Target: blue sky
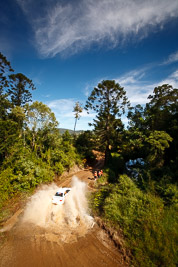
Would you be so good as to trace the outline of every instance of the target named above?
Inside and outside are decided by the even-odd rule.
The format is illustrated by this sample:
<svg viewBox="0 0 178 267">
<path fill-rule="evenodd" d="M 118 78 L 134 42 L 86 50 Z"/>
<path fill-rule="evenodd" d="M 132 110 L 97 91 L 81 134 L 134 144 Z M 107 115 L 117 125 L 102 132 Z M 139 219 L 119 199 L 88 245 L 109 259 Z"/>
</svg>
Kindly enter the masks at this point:
<svg viewBox="0 0 178 267">
<path fill-rule="evenodd" d="M 74 129 L 74 117 L 73 108 L 77 100 L 84 105 L 93 88 L 101 81 L 105 79 L 113 79 L 123 86 L 132 105 L 148 103 L 147 97 L 156 86 L 168 83 L 178 89 L 178 0 L 50 0 L 1 0 L 0 5 L 0 50 L 10 62 L 16 73 L 20 72 L 32 79 L 37 89 L 33 93 L 33 100 L 41 101 L 49 106 L 55 114 L 61 128 Z M 93 114 L 88 115 L 84 110 L 75 130 L 83 130 L 90 129 L 87 123 L 92 121 Z"/>
</svg>

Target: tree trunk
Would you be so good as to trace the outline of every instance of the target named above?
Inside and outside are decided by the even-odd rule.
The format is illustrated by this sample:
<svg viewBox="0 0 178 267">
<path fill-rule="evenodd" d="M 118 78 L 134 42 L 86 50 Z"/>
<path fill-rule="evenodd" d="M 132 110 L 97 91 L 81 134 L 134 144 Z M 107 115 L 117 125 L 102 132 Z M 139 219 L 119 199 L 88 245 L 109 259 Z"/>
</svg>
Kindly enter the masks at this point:
<svg viewBox="0 0 178 267">
<path fill-rule="evenodd" d="M 75 120 L 74 131 L 74 135 L 75 133 L 76 125 L 77 121 L 77 117 Z"/>
<path fill-rule="evenodd" d="M 105 152 L 105 160 L 104 165 L 106 166 L 108 164 L 110 157 L 110 153 L 109 144 L 107 144 Z"/>
</svg>

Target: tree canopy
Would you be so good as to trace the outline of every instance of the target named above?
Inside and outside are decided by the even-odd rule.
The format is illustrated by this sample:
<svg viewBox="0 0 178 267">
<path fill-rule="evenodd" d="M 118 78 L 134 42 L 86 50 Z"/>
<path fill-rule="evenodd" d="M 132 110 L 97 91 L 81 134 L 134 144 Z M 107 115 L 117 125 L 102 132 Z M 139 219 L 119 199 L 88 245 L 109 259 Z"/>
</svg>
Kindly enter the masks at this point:
<svg viewBox="0 0 178 267">
<path fill-rule="evenodd" d="M 89 113 L 89 110 L 94 110 L 96 113 L 96 118 L 93 123 L 94 130 L 99 138 L 101 147 L 103 147 L 105 152 L 105 163 L 107 163 L 109 159 L 110 155 L 110 150 L 116 135 L 119 132 L 123 129 L 123 125 L 121 119 L 121 115 L 125 113 L 126 108 L 129 107 L 129 102 L 125 92 L 124 88 L 117 83 L 113 80 L 105 80 L 98 84 L 98 86 L 94 88 L 87 100 L 85 108 Z"/>
<path fill-rule="evenodd" d="M 16 73 L 18 74 L 13 74 L 9 75 L 9 88 L 7 91 L 11 99 L 11 103 L 16 106 L 23 106 L 27 103 L 31 101 L 32 101 L 32 95 L 30 91 L 31 90 L 35 90 L 35 87 L 32 81 L 33 80 L 31 80 L 23 74 L 21 73 Z"/>
</svg>

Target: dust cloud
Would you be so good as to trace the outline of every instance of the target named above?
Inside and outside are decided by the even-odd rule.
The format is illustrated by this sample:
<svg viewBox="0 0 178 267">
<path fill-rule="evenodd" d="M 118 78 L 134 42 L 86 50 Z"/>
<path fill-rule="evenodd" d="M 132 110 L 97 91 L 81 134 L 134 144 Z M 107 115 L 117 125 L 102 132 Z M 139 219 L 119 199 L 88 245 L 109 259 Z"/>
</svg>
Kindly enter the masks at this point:
<svg viewBox="0 0 178 267">
<path fill-rule="evenodd" d="M 44 228 L 45 232 L 44 236 L 47 240 L 55 242 L 73 242 L 77 241 L 77 237 L 83 236 L 94 226 L 94 219 L 90 216 L 88 206 L 86 195 L 87 193 L 87 184 L 81 181 L 74 175 L 72 179 L 71 186 L 72 190 L 66 195 L 64 205 L 52 205 L 52 198 L 54 194 L 55 194 L 59 187 L 57 185 L 53 184 L 49 186 L 44 186 L 35 194 L 31 198 L 27 205 L 22 218 L 21 222 L 23 225 L 32 224 Z"/>
</svg>

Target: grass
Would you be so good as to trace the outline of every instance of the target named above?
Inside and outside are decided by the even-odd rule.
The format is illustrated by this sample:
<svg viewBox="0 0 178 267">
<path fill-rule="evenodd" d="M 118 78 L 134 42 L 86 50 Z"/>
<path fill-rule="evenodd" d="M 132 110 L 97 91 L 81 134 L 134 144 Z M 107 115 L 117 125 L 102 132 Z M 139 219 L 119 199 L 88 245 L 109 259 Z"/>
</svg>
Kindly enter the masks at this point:
<svg viewBox="0 0 178 267">
<path fill-rule="evenodd" d="M 177 253 L 178 233 L 177 235 L 178 223 L 177 218 L 178 212 L 178 208 L 176 204 L 166 207 L 165 207 L 162 199 L 154 194 L 142 192 L 130 178 L 126 175 L 121 175 L 117 183 L 101 186 L 102 181 L 98 181 L 98 185 L 99 190 L 94 194 L 92 201 L 93 212 L 101 217 L 117 229 L 122 228 L 128 248 L 131 249 L 133 256 L 133 262 L 134 266 L 148 267 L 152 266 L 154 267 L 159 266 L 172 267 L 176 266 L 178 262 Z"/>
</svg>

